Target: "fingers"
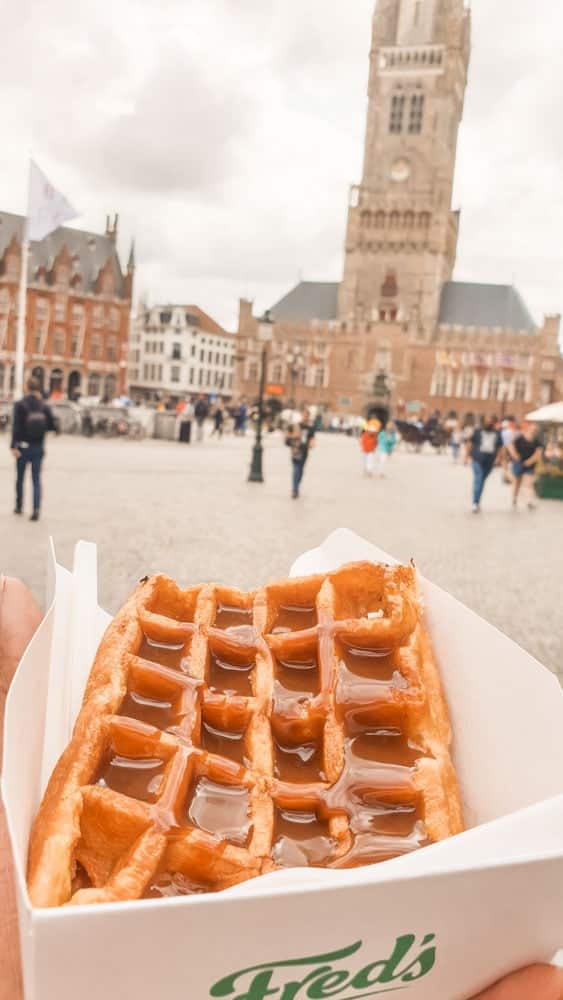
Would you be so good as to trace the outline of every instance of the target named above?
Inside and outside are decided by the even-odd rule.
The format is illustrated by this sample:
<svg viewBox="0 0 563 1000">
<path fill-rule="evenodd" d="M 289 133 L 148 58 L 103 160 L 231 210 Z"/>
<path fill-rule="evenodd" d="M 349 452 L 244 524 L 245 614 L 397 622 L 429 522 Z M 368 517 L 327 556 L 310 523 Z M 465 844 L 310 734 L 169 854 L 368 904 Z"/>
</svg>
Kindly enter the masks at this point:
<svg viewBox="0 0 563 1000">
<path fill-rule="evenodd" d="M 478 996 L 474 1000 L 533 1000 L 563 1000 L 563 970 L 547 965 L 535 965 L 522 970 L 508 977 Z"/>
</svg>

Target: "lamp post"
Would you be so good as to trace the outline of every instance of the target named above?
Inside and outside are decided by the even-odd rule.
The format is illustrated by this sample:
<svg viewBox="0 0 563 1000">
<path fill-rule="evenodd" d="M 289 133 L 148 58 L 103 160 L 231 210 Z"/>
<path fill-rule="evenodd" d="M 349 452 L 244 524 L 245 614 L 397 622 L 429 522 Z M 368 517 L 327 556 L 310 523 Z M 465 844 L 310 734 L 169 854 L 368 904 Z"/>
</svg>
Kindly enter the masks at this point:
<svg viewBox="0 0 563 1000">
<path fill-rule="evenodd" d="M 264 391 L 265 387 L 268 344 L 272 341 L 274 321 L 270 317 L 269 310 L 264 315 L 258 322 L 258 340 L 262 345 L 258 415 L 255 443 L 253 447 L 251 465 L 248 478 L 248 482 L 264 482 L 262 467 L 263 448 L 262 443 L 262 429 L 264 413 Z"/>
</svg>

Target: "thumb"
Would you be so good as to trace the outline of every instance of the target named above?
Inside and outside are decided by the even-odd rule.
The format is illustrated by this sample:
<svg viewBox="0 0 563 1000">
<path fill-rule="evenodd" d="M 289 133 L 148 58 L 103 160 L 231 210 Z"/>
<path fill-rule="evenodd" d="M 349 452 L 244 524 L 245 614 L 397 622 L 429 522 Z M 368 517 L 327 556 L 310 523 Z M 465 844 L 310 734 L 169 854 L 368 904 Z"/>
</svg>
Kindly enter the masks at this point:
<svg viewBox="0 0 563 1000">
<path fill-rule="evenodd" d="M 533 1000 L 563 1000 L 563 970 L 550 965 L 535 965 L 524 969 L 504 979 L 478 996 L 474 1000 Z"/>
<path fill-rule="evenodd" d="M 28 643 L 41 621 L 42 614 L 32 596 L 21 581 L 0 575 L 0 723 L 2 722 L 6 695 L 14 673 L 21 657 Z"/>
</svg>

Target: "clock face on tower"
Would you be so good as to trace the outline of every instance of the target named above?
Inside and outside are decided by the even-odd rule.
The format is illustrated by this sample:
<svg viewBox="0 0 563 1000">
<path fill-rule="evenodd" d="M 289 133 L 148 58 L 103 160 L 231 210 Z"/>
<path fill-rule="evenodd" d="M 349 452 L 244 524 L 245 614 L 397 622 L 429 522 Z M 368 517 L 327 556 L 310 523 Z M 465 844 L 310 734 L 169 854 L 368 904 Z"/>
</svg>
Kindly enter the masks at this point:
<svg viewBox="0 0 563 1000">
<path fill-rule="evenodd" d="M 401 158 L 394 161 L 390 170 L 390 177 L 394 182 L 402 183 L 408 180 L 411 174 L 411 166 L 408 160 L 404 158 Z"/>
</svg>

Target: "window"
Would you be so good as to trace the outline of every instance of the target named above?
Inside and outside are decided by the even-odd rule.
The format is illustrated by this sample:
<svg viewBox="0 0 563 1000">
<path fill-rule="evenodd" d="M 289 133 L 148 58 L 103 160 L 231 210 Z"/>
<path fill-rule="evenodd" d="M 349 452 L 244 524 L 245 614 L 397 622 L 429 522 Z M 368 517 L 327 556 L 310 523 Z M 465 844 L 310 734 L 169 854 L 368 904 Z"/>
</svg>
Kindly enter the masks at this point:
<svg viewBox="0 0 563 1000">
<path fill-rule="evenodd" d="M 282 383 L 283 379 L 283 374 L 282 365 L 279 363 L 274 363 L 272 370 L 272 379 L 273 383 L 277 384 Z"/>
<path fill-rule="evenodd" d="M 149 378 L 149 366 L 146 362 L 143 366 L 143 380 L 148 382 Z"/>
<path fill-rule="evenodd" d="M 435 370 L 431 395 L 438 396 L 445 396 L 448 392 L 448 371 L 444 368 L 439 368 Z"/>
<path fill-rule="evenodd" d="M 172 365 L 171 368 L 171 382 L 176 383 L 180 383 L 180 378 L 181 368 L 177 365 Z"/>
<path fill-rule="evenodd" d="M 101 377 L 98 373 L 91 373 L 89 376 L 87 386 L 87 396 L 100 396 Z"/>
<path fill-rule="evenodd" d="M 206 382 L 207 386 L 209 386 L 211 381 L 211 370 L 208 369 L 207 371 L 207 375 Z"/>
<path fill-rule="evenodd" d="M 403 122 L 405 102 L 406 99 L 404 95 L 396 94 L 392 96 L 389 126 L 389 131 L 393 134 L 401 134 L 403 127 Z"/>
<path fill-rule="evenodd" d="M 53 353 L 56 355 L 64 355 L 65 339 L 65 335 L 64 331 L 59 330 L 55 330 L 53 338 Z"/>
<path fill-rule="evenodd" d="M 473 372 L 464 372 L 461 377 L 460 392 L 461 397 L 466 398 L 471 398 L 473 397 L 475 381 Z"/>
<path fill-rule="evenodd" d="M 110 311 L 110 325 L 111 329 L 115 331 L 119 331 L 120 325 L 120 310 L 114 307 Z"/>
<path fill-rule="evenodd" d="M 55 320 L 59 322 L 64 322 L 66 318 L 65 299 L 61 296 L 57 296 L 55 300 Z"/>
<path fill-rule="evenodd" d="M 488 383 L 488 389 L 487 396 L 489 400 L 495 400 L 499 398 L 500 386 L 500 377 L 497 375 L 490 375 Z"/>
<path fill-rule="evenodd" d="M 101 353 L 101 336 L 98 334 L 92 334 L 90 342 L 90 356 L 92 360 L 96 360 L 100 359 Z"/>
<path fill-rule="evenodd" d="M 189 371 L 189 383 L 192 384 L 193 384 L 194 380 L 194 369 L 192 366 Z"/>
<path fill-rule="evenodd" d="M 78 334 L 72 334 L 71 339 L 71 356 L 74 358 L 78 357 L 79 353 L 80 339 Z"/>
<path fill-rule="evenodd" d="M 115 337 L 112 336 L 108 338 L 106 355 L 109 362 L 115 362 L 117 359 L 117 342 Z"/>
<path fill-rule="evenodd" d="M 198 383 L 200 387 L 202 385 L 203 377 L 203 371 L 204 370 L 200 369 L 198 375 Z"/>
<path fill-rule="evenodd" d="M 424 95 L 420 94 L 416 94 L 411 97 L 410 105 L 409 124 L 408 130 L 410 134 L 420 134 L 422 129 L 424 106 Z"/>
<path fill-rule="evenodd" d="M 182 355 L 181 348 L 181 343 L 175 341 L 172 346 L 172 360 L 181 360 Z"/>
<path fill-rule="evenodd" d="M 258 381 L 258 363 L 255 361 L 251 361 L 248 366 L 248 380 L 254 382 Z"/>
<path fill-rule="evenodd" d="M 191 348 L 191 357 L 195 357 L 196 351 L 196 344 L 194 343 L 192 343 Z"/>
<path fill-rule="evenodd" d="M 213 352 L 211 351 L 212 350 L 208 351 L 208 363 L 212 363 L 213 356 Z"/>
<path fill-rule="evenodd" d="M 231 372 L 228 377 L 228 387 L 231 388 L 232 388 L 233 384 L 233 376 Z"/>
<path fill-rule="evenodd" d="M 225 367 L 227 364 L 227 354 L 225 353 L 223 353 L 222 358 L 222 365 Z"/>
<path fill-rule="evenodd" d="M 201 348 L 199 353 L 200 355 L 200 362 L 204 362 L 205 354 L 204 350 L 202 349 Z"/>
<path fill-rule="evenodd" d="M 413 20 L 413 26 L 418 26 L 420 19 L 422 4 L 421 0 L 416 0 L 414 7 Z"/>
<path fill-rule="evenodd" d="M 526 401 L 527 381 L 525 377 L 517 377 L 515 381 L 514 396 L 514 400 L 519 401 Z"/>
<path fill-rule="evenodd" d="M 163 367 L 160 363 L 158 366 L 158 377 L 159 381 L 162 381 L 163 375 Z"/>
<path fill-rule="evenodd" d="M 103 306 L 99 305 L 93 306 L 92 315 L 92 324 L 94 328 L 100 328 L 103 326 L 104 318 L 104 313 Z"/>
<path fill-rule="evenodd" d="M 325 379 L 325 370 L 323 366 L 317 366 L 314 377 L 314 385 L 317 387 L 323 387 Z"/>
</svg>

